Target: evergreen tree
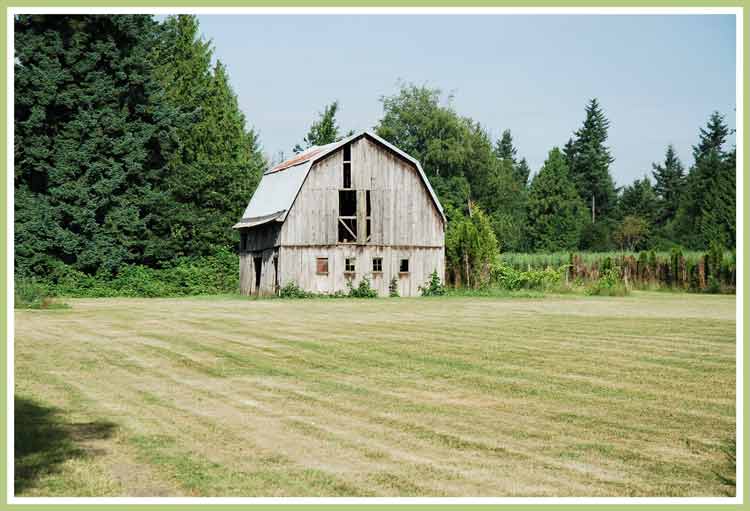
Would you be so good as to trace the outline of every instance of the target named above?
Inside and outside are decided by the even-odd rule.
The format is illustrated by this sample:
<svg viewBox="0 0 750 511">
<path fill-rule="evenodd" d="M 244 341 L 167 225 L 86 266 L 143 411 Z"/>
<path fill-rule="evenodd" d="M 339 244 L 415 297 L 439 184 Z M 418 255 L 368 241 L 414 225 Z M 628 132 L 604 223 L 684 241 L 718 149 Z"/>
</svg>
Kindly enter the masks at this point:
<svg viewBox="0 0 750 511">
<path fill-rule="evenodd" d="M 526 158 L 522 158 L 514 167 L 514 171 L 517 181 L 522 184 L 524 188 L 528 186 L 528 183 L 530 175 L 530 168 L 526 160 Z"/>
<path fill-rule="evenodd" d="M 530 169 L 525 158 L 522 158 L 519 162 L 517 159 L 517 149 L 514 145 L 511 130 L 504 130 L 500 138 L 496 142 L 494 150 L 494 154 L 498 160 L 508 162 L 512 168 L 512 174 L 519 184 L 524 188 L 527 186 L 530 173 Z"/>
<path fill-rule="evenodd" d="M 528 236 L 532 250 L 545 251 L 573 250 L 577 248 L 586 216 L 585 207 L 571 180 L 564 155 L 558 148 L 553 148 L 539 173 L 535 175 L 530 185 L 527 210 L 528 214 Z"/>
<path fill-rule="evenodd" d="M 515 173 L 515 168 L 510 160 L 498 160 L 496 166 L 483 188 L 487 191 L 481 203 L 484 210 L 489 212 L 488 216 L 499 244 L 500 249 L 504 251 L 522 251 L 525 246 L 525 238 L 524 234 L 526 217 L 526 190 L 519 180 Z"/>
<path fill-rule="evenodd" d="M 703 157 L 709 155 L 712 151 L 716 151 L 719 155 L 723 155 L 723 146 L 729 133 L 729 129 L 724 120 L 724 116 L 717 111 L 713 111 L 705 128 L 700 128 L 699 143 L 693 147 L 693 154 L 696 164 Z"/>
<path fill-rule="evenodd" d="M 654 189 L 659 201 L 658 214 L 656 220 L 657 226 L 663 226 L 672 220 L 675 216 L 679 206 L 684 184 L 684 172 L 683 167 L 672 145 L 668 145 L 663 164 L 652 164 L 655 182 Z"/>
<path fill-rule="evenodd" d="M 674 231 L 683 244 L 694 249 L 705 249 L 712 241 L 716 241 L 727 247 L 733 247 L 736 239 L 736 226 L 735 222 L 736 206 L 735 198 L 736 188 L 736 165 L 734 151 L 727 153 L 723 149 L 729 132 L 722 115 L 715 111 L 711 116 L 705 128 L 700 129 L 699 142 L 693 149 L 695 162 L 686 179 L 683 197 L 675 219 Z"/>
<path fill-rule="evenodd" d="M 174 108 L 179 108 L 190 120 L 179 127 L 179 150 L 170 161 L 170 174 L 168 192 L 162 205 L 169 221 L 165 229 L 165 242 L 160 247 L 164 252 L 152 254 L 156 260 L 182 255 L 206 255 L 221 247 L 231 248 L 237 244 L 237 234 L 231 230 L 231 225 L 237 221 L 258 182 L 265 163 L 261 155 L 256 135 L 245 127 L 245 120 L 230 85 L 226 69 L 220 60 L 211 68 L 212 46 L 201 38 L 197 17 L 190 15 L 182 15 L 165 20 L 158 72 L 169 101 Z"/>
<path fill-rule="evenodd" d="M 503 160 L 509 160 L 512 164 L 516 164 L 516 159 L 517 149 L 514 147 L 512 135 L 510 130 L 503 130 L 500 140 L 497 140 L 494 151 L 497 158 Z"/>
<path fill-rule="evenodd" d="M 617 210 L 617 216 L 620 220 L 627 216 L 632 216 L 640 218 L 646 222 L 649 227 L 654 225 L 658 216 L 659 206 L 658 200 L 654 188 L 648 178 L 644 177 L 643 179 L 637 179 L 630 185 L 624 187 L 618 201 Z"/>
<path fill-rule="evenodd" d="M 181 119 L 165 100 L 162 87 L 154 78 L 156 48 L 159 35 L 158 25 L 149 15 L 20 15 L 15 17 L 15 227 L 16 269 L 20 274 L 45 274 L 62 261 L 86 272 L 116 271 L 122 264 L 141 260 L 161 238 L 159 230 L 166 222 L 159 207 L 168 166 L 176 137 L 174 127 Z"/>
<path fill-rule="evenodd" d="M 293 148 L 293 153 L 298 154 L 311 147 L 329 144 L 339 140 L 339 127 L 336 122 L 336 114 L 339 108 L 339 102 L 335 101 L 324 108 L 323 112 L 319 113 L 319 120 L 313 123 L 304 139 L 302 145 L 298 144 Z"/>
<path fill-rule="evenodd" d="M 582 199 L 588 206 L 595 202 L 596 219 L 604 219 L 613 211 L 616 204 L 616 192 L 613 179 L 609 171 L 610 164 L 614 161 L 605 143 L 607 139 L 609 123 L 596 99 L 592 99 L 586 107 L 586 117 L 581 128 L 575 132 L 575 139 L 567 144 L 565 148 L 565 158 L 570 170 L 571 176 Z"/>
</svg>

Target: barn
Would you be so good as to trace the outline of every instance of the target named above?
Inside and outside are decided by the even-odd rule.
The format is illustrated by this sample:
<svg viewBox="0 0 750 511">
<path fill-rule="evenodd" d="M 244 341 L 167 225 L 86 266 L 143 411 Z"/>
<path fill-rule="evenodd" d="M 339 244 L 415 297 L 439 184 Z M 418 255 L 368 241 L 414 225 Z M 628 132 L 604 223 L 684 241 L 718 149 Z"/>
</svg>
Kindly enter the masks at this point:
<svg viewBox="0 0 750 511">
<path fill-rule="evenodd" d="M 419 162 L 385 140 L 370 132 L 362 132 L 328 145 L 313 147 L 265 172 L 240 221 L 233 227 L 240 232 L 240 287 L 243 294 L 272 294 L 288 283 L 294 283 L 304 290 L 319 293 L 330 293 L 347 290 L 347 283 L 357 286 L 362 278 L 368 278 L 380 296 L 388 296 L 391 280 L 395 278 L 400 296 L 415 296 L 433 271 L 444 276 L 444 244 L 446 220 L 442 207 Z"/>
</svg>

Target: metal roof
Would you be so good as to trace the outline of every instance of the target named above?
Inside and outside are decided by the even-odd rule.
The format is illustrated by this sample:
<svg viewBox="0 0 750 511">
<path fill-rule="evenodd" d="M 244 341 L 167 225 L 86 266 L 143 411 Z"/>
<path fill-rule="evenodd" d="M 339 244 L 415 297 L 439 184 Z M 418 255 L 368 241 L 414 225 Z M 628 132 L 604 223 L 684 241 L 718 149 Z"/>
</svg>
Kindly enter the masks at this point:
<svg viewBox="0 0 750 511">
<path fill-rule="evenodd" d="M 310 148 L 302 153 L 277 165 L 265 172 L 248 205 L 240 221 L 232 227 L 239 228 L 256 226 L 272 221 L 283 222 L 292 206 L 307 175 L 315 162 L 348 143 L 361 137 L 366 136 L 383 145 L 408 161 L 414 164 L 444 222 L 446 218 L 441 205 L 424 172 L 419 162 L 409 155 L 370 131 L 364 131 L 334 143 Z"/>
</svg>

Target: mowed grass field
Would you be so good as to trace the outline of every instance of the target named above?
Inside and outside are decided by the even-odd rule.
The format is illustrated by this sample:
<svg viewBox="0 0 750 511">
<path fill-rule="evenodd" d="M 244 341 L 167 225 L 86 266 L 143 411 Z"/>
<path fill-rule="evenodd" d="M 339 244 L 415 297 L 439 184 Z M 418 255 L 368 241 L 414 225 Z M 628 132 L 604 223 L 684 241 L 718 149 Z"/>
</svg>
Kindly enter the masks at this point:
<svg viewBox="0 0 750 511">
<path fill-rule="evenodd" d="M 15 311 L 16 495 L 225 496 L 722 496 L 734 494 L 731 442 L 735 434 L 735 297 L 660 293 L 636 293 L 623 299 L 570 296 L 519 299 L 467 298 L 340 300 L 247 300 L 236 298 L 70 300 L 71 310 Z"/>
</svg>

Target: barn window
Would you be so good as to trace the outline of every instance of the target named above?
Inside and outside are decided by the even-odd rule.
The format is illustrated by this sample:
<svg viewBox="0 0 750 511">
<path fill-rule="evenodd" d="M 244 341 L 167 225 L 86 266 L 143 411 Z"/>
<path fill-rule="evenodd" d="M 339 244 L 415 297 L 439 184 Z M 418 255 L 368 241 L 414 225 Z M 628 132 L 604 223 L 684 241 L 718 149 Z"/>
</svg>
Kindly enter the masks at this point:
<svg viewBox="0 0 750 511">
<path fill-rule="evenodd" d="M 400 267 L 399 272 L 402 273 L 408 273 L 409 271 L 409 259 L 401 259 L 400 262 Z"/>
<path fill-rule="evenodd" d="M 374 257 L 372 261 L 372 272 L 375 273 L 382 273 L 382 257 Z"/>
<path fill-rule="evenodd" d="M 316 273 L 320 275 L 327 275 L 328 273 L 328 258 L 317 258 L 316 261 Z"/>
<path fill-rule="evenodd" d="M 355 190 L 339 190 L 339 206 L 338 229 L 338 241 L 344 243 L 353 243 L 357 241 L 357 194 Z"/>
<path fill-rule="evenodd" d="M 347 189 L 351 188 L 351 148 L 350 144 L 346 144 L 343 149 L 343 188 Z"/>
<path fill-rule="evenodd" d="M 354 273 L 356 270 L 356 258 L 351 257 L 353 258 L 346 258 L 345 263 L 345 272 L 348 273 Z"/>
</svg>

